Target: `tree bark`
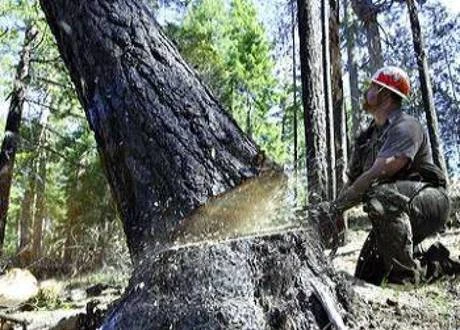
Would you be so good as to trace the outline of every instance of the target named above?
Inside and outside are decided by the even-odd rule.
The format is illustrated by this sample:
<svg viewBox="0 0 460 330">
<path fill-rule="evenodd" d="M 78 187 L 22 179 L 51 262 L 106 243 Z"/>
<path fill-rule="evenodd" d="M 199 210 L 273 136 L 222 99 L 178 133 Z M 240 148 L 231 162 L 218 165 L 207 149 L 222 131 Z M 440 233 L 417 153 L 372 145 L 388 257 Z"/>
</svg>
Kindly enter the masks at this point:
<svg viewBox="0 0 460 330">
<path fill-rule="evenodd" d="M 451 87 L 453 100 L 457 109 L 457 111 L 460 107 L 460 103 L 458 99 L 457 100 L 456 90 L 455 85 L 456 87 L 455 81 L 453 77 L 451 65 L 451 63 L 448 59 L 447 52 L 444 45 L 443 44 L 442 49 L 445 61 L 445 64 L 448 70 L 449 80 Z"/>
<path fill-rule="evenodd" d="M 13 172 L 14 163 L 19 137 L 19 130 L 29 77 L 30 61 L 33 45 L 33 41 L 37 34 L 37 30 L 30 25 L 26 29 L 24 42 L 21 53 L 14 82 L 13 90 L 10 95 L 11 99 L 5 128 L 5 133 L 0 152 L 0 255 L 2 254 L 3 248 L 9 201 Z"/>
<path fill-rule="evenodd" d="M 361 108 L 359 100 L 360 96 L 358 85 L 358 71 L 357 66 L 354 55 L 355 51 L 354 47 L 356 31 L 356 25 L 354 20 L 350 18 L 349 10 L 348 5 L 348 0 L 344 0 L 345 33 L 346 37 L 347 59 L 347 67 L 349 75 L 350 92 L 351 102 L 352 124 L 352 131 L 351 138 L 354 139 L 360 131 L 361 113 Z"/>
<path fill-rule="evenodd" d="M 67 191 L 68 197 L 67 195 L 66 208 L 67 212 L 66 217 L 67 217 L 66 226 L 66 237 L 64 242 L 63 255 L 63 263 L 69 272 L 73 271 L 72 268 L 74 256 L 74 252 L 76 248 L 78 234 L 76 228 L 78 226 L 78 222 L 79 218 L 82 213 L 81 206 L 76 202 L 75 196 L 78 192 L 79 188 L 79 178 L 81 169 L 78 165 L 73 176 L 70 180 L 68 184 Z"/>
<path fill-rule="evenodd" d="M 413 0 L 406 0 L 409 12 L 410 19 L 413 38 L 414 48 L 418 66 L 423 103 L 426 116 L 432 154 L 434 163 L 442 169 L 447 176 L 446 164 L 440 139 L 437 116 L 434 104 L 433 94 L 432 90 L 427 57 L 424 48 L 424 43 L 420 26 L 417 9 Z"/>
<path fill-rule="evenodd" d="M 332 92 L 332 102 L 334 125 L 334 141 L 336 157 L 335 161 L 336 187 L 337 192 L 342 189 L 346 181 L 347 153 L 347 143 L 346 122 L 347 120 L 343 102 L 342 60 L 341 53 L 339 27 L 340 29 L 339 12 L 340 5 L 338 0 L 330 0 L 331 11 L 330 20 L 330 51 L 332 76 L 331 80 Z"/>
<path fill-rule="evenodd" d="M 381 45 L 381 42 L 377 17 L 380 10 L 378 5 L 373 4 L 373 0 L 352 0 L 352 6 L 356 14 L 363 24 L 366 32 L 367 46 L 369 57 L 369 66 L 368 64 L 369 73 L 372 74 L 382 67 L 384 63 Z"/>
<path fill-rule="evenodd" d="M 291 24 L 292 28 L 291 32 L 292 40 L 292 59 L 293 97 L 293 150 L 294 148 L 293 156 L 294 170 L 297 171 L 298 153 L 298 125 L 297 110 L 298 106 L 297 95 L 297 52 L 295 38 L 296 28 L 295 1 L 291 0 Z"/>
<path fill-rule="evenodd" d="M 303 0 L 297 0 L 300 47 L 300 55 L 302 90 L 302 98 L 304 110 L 304 119 L 306 150 L 306 160 L 308 176 L 308 191 L 310 202 L 315 202 L 321 200 L 326 200 L 328 195 L 327 178 L 327 149 L 326 126 L 326 116 L 323 87 L 324 89 L 323 75 L 322 50 L 321 41 L 322 43 L 321 15 L 321 2 L 315 2 Z"/>
<path fill-rule="evenodd" d="M 153 260 L 149 260 L 137 270 L 132 281 L 138 284 L 129 286 L 132 293 L 124 298 L 118 308 L 113 309 L 102 330 L 127 329 L 324 329 L 328 328 L 331 321 L 327 315 L 326 308 L 313 292 L 316 281 L 338 312 L 339 317 L 343 317 L 343 305 L 334 297 L 345 289 L 340 285 L 328 286 L 328 281 L 336 279 L 331 268 L 319 265 L 312 268 L 310 262 L 322 257 L 322 251 L 309 247 L 307 242 L 313 237 L 304 231 L 285 234 L 230 241 L 202 246 L 197 245 L 165 251 Z M 208 274 L 212 274 L 219 281 L 210 281 Z"/>
<path fill-rule="evenodd" d="M 34 219 L 33 230 L 32 251 L 34 260 L 38 260 L 41 256 L 42 250 L 42 246 L 43 226 L 46 214 L 46 202 L 45 198 L 46 178 L 47 173 L 46 170 L 46 162 L 47 162 L 45 149 L 43 148 L 46 142 L 46 121 L 42 126 L 38 141 L 38 147 L 39 153 L 35 188 L 36 186 L 36 200 L 35 207 L 36 207 Z"/>
<path fill-rule="evenodd" d="M 182 59 L 175 48 L 160 30 L 150 9 L 144 3 L 125 0 L 107 1 L 94 1 L 42 0 L 41 4 L 55 37 L 96 139 L 105 167 L 112 191 L 122 217 L 131 255 L 135 258 L 140 255 L 146 243 L 167 244 L 171 234 L 183 218 L 210 197 L 217 195 L 260 173 L 265 157 L 251 139 L 247 138 L 193 71 Z"/>
<path fill-rule="evenodd" d="M 252 135 L 252 108 L 250 99 L 249 95 L 246 95 L 246 99 L 247 103 L 246 104 L 247 108 L 246 119 L 246 132 L 247 136 L 251 137 Z"/>
<path fill-rule="evenodd" d="M 32 237 L 33 211 L 34 207 L 35 185 L 35 181 L 34 162 L 35 161 L 31 160 L 30 171 L 27 177 L 28 183 L 27 181 L 26 187 L 21 205 L 20 226 L 20 231 L 19 244 L 17 253 L 18 257 L 18 262 L 21 267 L 25 267 L 32 262 Z"/>
<path fill-rule="evenodd" d="M 328 200 L 333 200 L 336 195 L 336 166 L 335 151 L 334 114 L 332 93 L 331 62 L 331 51 L 330 46 L 331 42 L 330 37 L 330 21 L 331 17 L 330 12 L 330 0 L 321 0 L 322 12 L 322 32 L 323 38 L 322 42 L 323 54 L 324 87 L 325 99 L 326 121 L 327 137 L 327 153 L 328 165 L 327 174 L 328 196 Z"/>
</svg>

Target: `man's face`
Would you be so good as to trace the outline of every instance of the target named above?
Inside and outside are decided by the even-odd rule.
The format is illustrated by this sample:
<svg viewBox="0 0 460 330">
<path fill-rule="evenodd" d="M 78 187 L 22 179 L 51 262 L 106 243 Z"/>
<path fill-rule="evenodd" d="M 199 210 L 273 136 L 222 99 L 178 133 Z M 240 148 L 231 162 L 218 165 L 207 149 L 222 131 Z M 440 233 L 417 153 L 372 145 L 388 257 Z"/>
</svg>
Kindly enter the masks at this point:
<svg viewBox="0 0 460 330">
<path fill-rule="evenodd" d="M 378 96 L 381 94 L 382 90 L 384 87 L 379 85 L 372 82 L 365 93 L 362 106 L 365 111 L 372 113 L 382 101 L 382 98 Z"/>
</svg>

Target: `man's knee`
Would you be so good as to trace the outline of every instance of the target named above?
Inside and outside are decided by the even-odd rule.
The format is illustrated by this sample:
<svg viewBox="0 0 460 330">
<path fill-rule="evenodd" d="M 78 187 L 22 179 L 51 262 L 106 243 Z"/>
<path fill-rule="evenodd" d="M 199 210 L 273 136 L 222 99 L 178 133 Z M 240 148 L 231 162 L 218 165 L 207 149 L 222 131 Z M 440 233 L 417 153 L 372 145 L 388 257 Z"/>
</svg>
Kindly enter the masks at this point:
<svg viewBox="0 0 460 330">
<path fill-rule="evenodd" d="M 422 241 L 424 238 L 437 232 L 443 228 L 448 219 L 450 210 L 450 201 L 447 195 L 439 189 L 428 187 L 420 192 L 418 195 L 413 198 L 410 207 L 410 214 L 413 224 L 416 229 L 414 233 L 414 240 L 416 244 Z"/>
<path fill-rule="evenodd" d="M 398 256 L 400 253 L 407 254 L 412 250 L 412 227 L 410 218 L 407 212 L 408 202 L 406 196 L 402 195 L 388 187 L 376 187 L 368 197 L 369 197 L 365 202 L 364 209 L 368 214 L 374 229 L 378 247 L 381 253 L 388 262 L 395 256 Z"/>
<path fill-rule="evenodd" d="M 384 184 L 386 185 L 375 186 L 366 196 L 364 202 L 364 210 L 372 221 L 381 219 L 394 218 L 404 212 L 407 212 L 408 203 L 410 202 L 409 198 L 399 193 L 392 184 Z"/>
</svg>

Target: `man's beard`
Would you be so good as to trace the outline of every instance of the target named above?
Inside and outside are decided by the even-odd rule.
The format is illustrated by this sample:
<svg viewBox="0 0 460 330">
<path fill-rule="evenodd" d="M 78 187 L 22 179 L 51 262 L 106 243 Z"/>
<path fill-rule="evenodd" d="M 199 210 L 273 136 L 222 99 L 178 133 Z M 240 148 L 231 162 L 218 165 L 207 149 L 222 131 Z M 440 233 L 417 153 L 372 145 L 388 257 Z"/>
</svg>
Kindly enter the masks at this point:
<svg viewBox="0 0 460 330">
<path fill-rule="evenodd" d="M 372 112 L 372 108 L 373 108 L 368 102 L 367 97 L 364 97 L 363 101 L 362 102 L 362 107 L 366 112 L 370 113 Z"/>
</svg>

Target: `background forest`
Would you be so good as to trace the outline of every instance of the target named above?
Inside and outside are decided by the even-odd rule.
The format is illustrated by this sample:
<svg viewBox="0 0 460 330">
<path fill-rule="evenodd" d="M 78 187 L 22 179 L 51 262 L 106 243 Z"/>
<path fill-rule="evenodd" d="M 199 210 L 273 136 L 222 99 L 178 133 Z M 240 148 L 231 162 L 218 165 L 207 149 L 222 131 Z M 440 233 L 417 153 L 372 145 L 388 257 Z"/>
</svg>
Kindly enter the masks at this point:
<svg viewBox="0 0 460 330">
<path fill-rule="evenodd" d="M 124 242 L 124 236 L 98 156 L 95 141 L 37 1 L 3 0 L 0 5 L 0 107 L 0 139 L 4 138 L 4 125 L 25 49 L 30 45 L 30 58 L 26 59 L 29 73 L 22 81 L 24 88 L 19 147 L 16 158 L 2 254 L 17 265 L 30 266 L 44 276 L 57 273 L 72 274 L 125 265 L 129 258 Z M 150 1 L 156 10 L 158 20 L 183 55 L 243 129 L 275 160 L 289 169 L 297 168 L 305 176 L 307 147 L 305 141 L 301 87 L 299 48 L 296 17 L 296 4 L 288 1 L 216 0 L 179 1 Z M 414 92 L 404 108 L 425 123 L 416 58 L 414 54 L 411 28 L 405 1 L 356 1 L 342 0 L 338 3 L 340 24 L 340 51 L 330 61 L 341 60 L 343 87 L 343 108 L 345 116 L 343 140 L 349 153 L 354 137 L 368 120 L 360 109 L 359 100 L 370 75 L 384 64 L 400 66 L 409 72 Z M 460 175 L 460 83 L 460 13 L 446 9 L 444 2 L 432 0 L 420 2 L 419 12 L 432 81 L 434 99 L 448 172 L 454 184 Z M 336 164 L 346 164 L 346 152 L 336 155 Z"/>
</svg>

